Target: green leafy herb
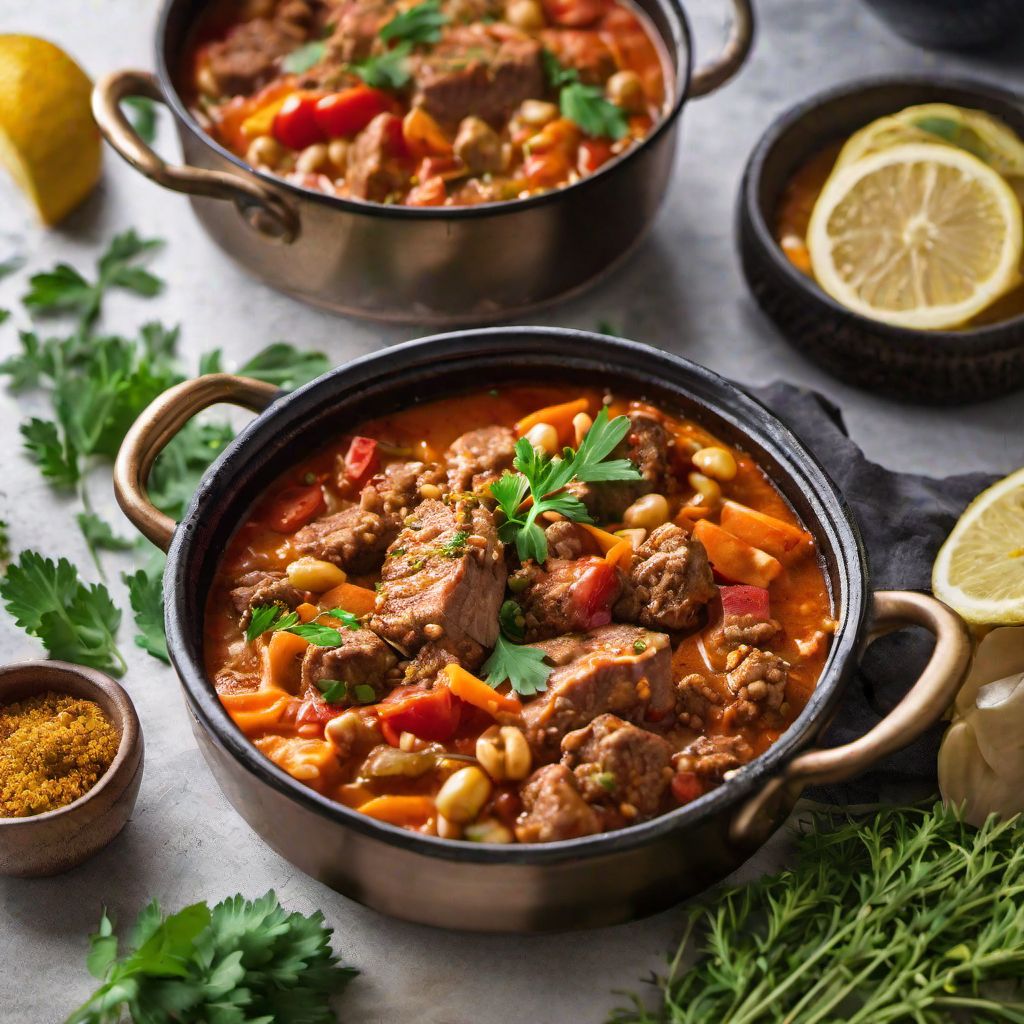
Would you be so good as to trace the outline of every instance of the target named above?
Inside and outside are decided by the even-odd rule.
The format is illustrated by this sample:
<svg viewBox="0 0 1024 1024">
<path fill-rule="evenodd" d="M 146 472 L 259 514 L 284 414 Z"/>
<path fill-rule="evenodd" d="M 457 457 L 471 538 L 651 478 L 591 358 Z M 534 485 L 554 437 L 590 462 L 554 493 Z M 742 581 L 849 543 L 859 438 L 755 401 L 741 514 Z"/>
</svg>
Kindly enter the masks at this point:
<svg viewBox="0 0 1024 1024">
<path fill-rule="evenodd" d="M 374 702 L 376 698 L 376 693 L 372 686 L 368 684 L 357 684 L 353 689 L 353 693 L 357 702 L 362 704 L 366 704 Z"/>
<path fill-rule="evenodd" d="M 573 521 L 587 523 L 592 522 L 583 503 L 563 489 L 571 482 L 593 482 L 640 479 L 639 472 L 629 459 L 608 459 L 611 453 L 628 432 L 629 420 L 624 415 L 608 420 L 607 408 L 602 408 L 578 449 L 565 448 L 562 457 L 555 458 L 534 449 L 526 438 L 520 438 L 516 445 L 516 456 L 513 464 L 518 473 L 505 475 L 490 485 L 490 489 L 507 519 L 498 532 L 505 543 L 515 542 L 520 559 L 524 561 L 531 558 L 542 564 L 547 558 L 547 544 L 544 532 L 536 520 L 543 512 L 554 511 Z M 528 493 L 533 497 L 532 505 L 524 511 L 520 509 Z"/>
<path fill-rule="evenodd" d="M 282 609 L 277 605 L 265 605 L 252 608 L 248 625 L 246 631 L 246 641 L 251 643 L 264 634 L 272 629 L 274 625 L 282 616 Z"/>
<path fill-rule="evenodd" d="M 282 69 L 291 74 L 302 74 L 309 70 L 323 59 L 326 53 L 326 42 L 322 40 L 313 40 L 292 51 L 282 59 Z"/>
<path fill-rule="evenodd" d="M 615 337 L 622 337 L 621 331 L 608 319 L 603 319 L 598 321 L 596 328 L 597 332 L 603 334 Z"/>
<path fill-rule="evenodd" d="M 261 380 L 287 390 L 291 390 L 327 372 L 331 367 L 331 361 L 320 351 L 300 350 L 285 342 L 277 342 L 266 347 L 239 368 L 238 372 L 243 375 Z"/>
<path fill-rule="evenodd" d="M 325 702 L 330 703 L 340 703 L 348 698 L 348 684 L 343 681 L 328 679 L 321 679 L 316 682 L 317 689 L 319 689 Z"/>
<path fill-rule="evenodd" d="M 96 933 L 91 937 L 87 965 L 90 974 L 102 983 L 89 999 L 67 1018 L 66 1024 L 112 1024 L 126 1014 L 139 1024 L 176 1021 L 180 1024 L 336 1024 L 329 1000 L 349 983 L 357 972 L 339 963 L 330 946 L 332 933 L 319 911 L 309 916 L 285 911 L 272 891 L 252 902 L 237 894 L 210 909 L 206 903 L 198 903 L 165 917 L 155 901 L 144 909 L 134 924 L 126 953 L 119 959 L 119 943 L 105 910 Z"/>
<path fill-rule="evenodd" d="M 130 550 L 134 545 L 133 541 L 115 535 L 109 524 L 94 512 L 86 511 L 77 514 L 76 519 L 81 530 L 92 558 L 102 577 L 103 569 L 99 556 L 99 551 L 121 551 Z"/>
<path fill-rule="evenodd" d="M 647 648 L 647 644 L 644 640 L 638 639 L 633 641 L 632 647 L 633 651 L 638 654 L 643 653 Z"/>
<path fill-rule="evenodd" d="M 58 424 L 52 421 L 34 418 L 21 425 L 20 429 L 26 451 L 39 468 L 44 477 L 57 488 L 72 489 L 80 479 L 77 451 L 64 435 Z"/>
<path fill-rule="evenodd" d="M 606 98 L 601 87 L 581 83 L 578 71 L 574 68 L 563 66 L 554 54 L 545 49 L 541 55 L 546 77 L 552 88 L 559 92 L 559 104 L 562 115 L 577 124 L 588 136 L 617 139 L 623 138 L 629 131 L 628 122 L 624 111 Z"/>
<path fill-rule="evenodd" d="M 502 605 L 499 611 L 499 624 L 502 633 L 511 640 L 517 642 L 522 642 L 525 634 L 525 618 L 521 607 L 515 600 L 507 600 Z"/>
<path fill-rule="evenodd" d="M 324 614 L 342 622 L 346 628 L 354 631 L 360 629 L 361 625 L 359 619 L 355 614 L 340 608 L 333 608 L 322 614 Z"/>
<path fill-rule="evenodd" d="M 608 792 L 612 792 L 616 789 L 617 781 L 615 774 L 609 771 L 596 772 L 593 777 L 596 783 Z"/>
<path fill-rule="evenodd" d="M 164 601 L 161 575 L 148 573 L 141 569 L 131 574 L 123 574 L 122 579 L 128 589 L 135 622 L 138 632 L 134 639 L 136 645 L 160 660 L 170 663 L 164 628 Z"/>
<path fill-rule="evenodd" d="M 965 824 L 956 811 L 937 803 L 933 808 L 887 808 L 865 818 L 822 813 L 798 839 L 796 866 L 741 887 L 721 888 L 688 912 L 686 932 L 664 978 L 656 979 L 661 1005 L 651 1011 L 640 997 L 612 1016 L 617 1024 L 700 1024 L 712 1020 L 735 1024 L 806 1024 L 842 1021 L 851 1024 L 908 1021 L 949 1024 L 960 1021 L 1021 1021 L 1024 961 L 1024 823 L 1019 816 L 1003 823 L 992 817 L 980 830 Z"/>
<path fill-rule="evenodd" d="M 343 641 L 341 634 L 337 628 L 325 625 L 317 621 L 323 615 L 331 615 L 338 618 L 351 615 L 345 612 L 335 615 L 340 609 L 324 612 L 308 623 L 301 623 L 296 612 L 287 610 L 277 605 L 253 607 L 245 638 L 251 643 L 260 636 L 268 632 L 289 632 L 302 638 L 315 646 L 326 647 L 336 647 L 341 645 Z M 359 628 L 358 621 L 352 617 L 356 624 L 344 623 L 351 629 Z"/>
<path fill-rule="evenodd" d="M 467 531 L 459 530 L 449 539 L 440 545 L 440 549 L 442 554 L 447 557 L 459 557 L 464 554 L 467 542 L 470 535 Z"/>
<path fill-rule="evenodd" d="M 379 38 L 386 42 L 405 41 L 411 43 L 434 43 L 440 39 L 442 28 L 451 20 L 441 9 L 440 0 L 422 0 L 424 1 L 396 15 L 379 32 Z"/>
<path fill-rule="evenodd" d="M 55 357 L 60 343 L 54 338 L 45 343 L 40 342 L 36 332 L 22 330 L 19 334 L 20 352 L 0 362 L 0 375 L 8 376 L 10 389 L 15 392 L 38 386 L 43 377 L 52 377 L 55 372 Z"/>
<path fill-rule="evenodd" d="M 158 457 L 152 469 L 148 487 L 150 498 L 156 506 L 173 518 L 181 519 L 197 488 L 201 477 L 234 437 L 234 431 L 229 424 L 191 420 L 179 432 Z"/>
<path fill-rule="evenodd" d="M 0 573 L 5 571 L 11 559 L 11 552 L 9 536 L 9 524 L 4 520 L 0 520 Z"/>
<path fill-rule="evenodd" d="M 25 263 L 25 258 L 21 255 L 14 255 L 0 261 L 0 280 L 18 271 Z"/>
<path fill-rule="evenodd" d="M 78 570 L 64 557 L 55 562 L 36 552 L 28 550 L 22 552 L 18 561 L 10 565 L 0 585 L 0 596 L 19 627 L 40 640 L 53 657 L 97 668 L 121 675 L 127 666 L 114 640 L 122 617 L 103 584 L 86 585 L 80 582 Z"/>
<path fill-rule="evenodd" d="M 492 653 L 482 667 L 482 671 L 486 673 L 485 680 L 493 689 L 507 680 L 514 691 L 523 696 L 531 696 L 546 689 L 548 678 L 553 670 L 552 666 L 546 664 L 544 652 L 536 648 L 517 645 L 508 641 L 504 636 L 499 635 L 496 645 Z"/>
<path fill-rule="evenodd" d="M 121 101 L 123 106 L 130 109 L 132 125 L 143 142 L 150 145 L 156 140 L 157 113 L 157 107 L 154 101 L 148 97 L 137 96 L 135 97 L 128 97 Z"/>
<path fill-rule="evenodd" d="M 408 58 L 412 50 L 412 42 L 405 41 L 399 43 L 384 53 L 351 64 L 350 69 L 368 85 L 374 88 L 396 90 L 403 88 L 411 79 L 411 73 L 408 66 Z"/>
<path fill-rule="evenodd" d="M 552 52 L 546 48 L 541 51 L 542 64 L 546 78 L 552 89 L 558 90 L 566 85 L 579 82 L 579 74 L 575 68 L 564 66 Z"/>
</svg>

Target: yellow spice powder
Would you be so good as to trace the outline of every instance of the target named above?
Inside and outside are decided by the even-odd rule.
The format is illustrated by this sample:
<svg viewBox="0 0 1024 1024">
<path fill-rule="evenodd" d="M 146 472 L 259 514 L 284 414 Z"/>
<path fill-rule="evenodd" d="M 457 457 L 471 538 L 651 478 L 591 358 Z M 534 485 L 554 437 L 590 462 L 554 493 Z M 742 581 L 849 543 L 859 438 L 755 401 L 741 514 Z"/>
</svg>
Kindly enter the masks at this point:
<svg viewBox="0 0 1024 1024">
<path fill-rule="evenodd" d="M 92 788 L 109 767 L 116 754 L 120 739 L 118 732 L 95 702 L 55 692 L 49 692 L 0 706 L 0 817 L 22 817 L 46 812 L 71 803 Z"/>
</svg>

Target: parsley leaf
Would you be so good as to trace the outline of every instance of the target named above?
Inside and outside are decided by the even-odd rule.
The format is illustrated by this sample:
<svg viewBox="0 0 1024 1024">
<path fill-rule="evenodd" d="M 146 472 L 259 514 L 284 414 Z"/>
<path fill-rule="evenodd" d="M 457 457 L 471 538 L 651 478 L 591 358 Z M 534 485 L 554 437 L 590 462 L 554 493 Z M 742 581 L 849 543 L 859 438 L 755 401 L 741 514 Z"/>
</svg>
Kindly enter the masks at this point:
<svg viewBox="0 0 1024 1024">
<path fill-rule="evenodd" d="M 290 390 L 308 382 L 328 371 L 331 367 L 331 361 L 322 352 L 310 350 L 300 350 L 285 342 L 276 342 L 266 347 L 239 368 L 238 373 Z"/>
<path fill-rule="evenodd" d="M 515 600 L 507 600 L 501 606 L 499 613 L 499 621 L 501 632 L 510 639 L 517 642 L 523 642 L 525 630 L 525 619 L 520 605 Z"/>
<path fill-rule="evenodd" d="M 289 632 L 306 640 L 314 646 L 329 648 L 340 646 L 343 642 L 341 634 L 337 628 L 325 625 L 314 620 L 308 623 L 301 623 L 285 627 L 283 631 Z"/>
<path fill-rule="evenodd" d="M 405 41 L 412 43 L 434 43 L 440 39 L 442 28 L 451 20 L 441 9 L 440 0 L 422 0 L 424 1 L 398 14 L 382 27 L 378 35 L 384 42 Z"/>
<path fill-rule="evenodd" d="M 170 663 L 164 628 L 164 604 L 162 580 L 158 574 L 150 574 L 141 569 L 131 574 L 123 574 L 122 579 L 128 589 L 136 626 L 139 631 L 134 639 L 136 645 L 158 659 Z"/>
<path fill-rule="evenodd" d="M 374 88 L 398 90 L 402 88 L 410 81 L 411 77 L 407 59 L 412 49 L 412 44 L 405 40 L 382 54 L 370 57 L 350 65 L 350 70 L 362 79 L 364 83 Z"/>
<path fill-rule="evenodd" d="M 59 263 L 52 270 L 32 275 L 29 280 L 29 290 L 22 299 L 24 306 L 38 313 L 54 313 L 70 311 L 80 312 L 84 318 L 90 319 L 95 315 L 99 300 L 95 289 L 77 270 L 65 263 Z"/>
<path fill-rule="evenodd" d="M 270 630 L 281 615 L 281 608 L 276 605 L 255 606 L 251 611 L 250 620 L 246 630 L 246 639 L 250 644 L 266 632 Z"/>
<path fill-rule="evenodd" d="M 85 538 L 90 547 L 99 550 L 115 551 L 130 550 L 135 543 L 131 540 L 115 535 L 110 525 L 98 515 L 92 512 L 82 512 L 77 515 L 76 519 Z"/>
<path fill-rule="evenodd" d="M 33 418 L 20 426 L 25 449 L 47 479 L 57 488 L 71 489 L 78 483 L 80 476 L 78 453 L 56 422 Z"/>
<path fill-rule="evenodd" d="M 459 557 L 464 553 L 468 539 L 470 535 L 468 531 L 458 530 L 446 541 L 440 545 L 440 550 L 443 555 L 447 557 Z"/>
<path fill-rule="evenodd" d="M 0 280 L 18 271 L 25 264 L 25 257 L 17 254 L 0 261 Z"/>
<path fill-rule="evenodd" d="M 132 111 L 131 122 L 136 132 L 144 143 L 151 144 L 156 140 L 157 114 L 157 108 L 155 102 L 148 97 L 140 96 L 132 96 L 122 100 L 122 106 L 127 107 Z"/>
<path fill-rule="evenodd" d="M 600 87 L 576 82 L 566 85 L 561 90 L 559 100 L 560 109 L 563 116 L 574 122 L 589 136 L 619 140 L 628 134 L 629 128 L 624 110 L 607 100 Z"/>
<path fill-rule="evenodd" d="M 361 628 L 361 624 L 358 617 L 355 614 L 340 608 L 332 608 L 323 614 L 341 621 L 345 627 L 351 630 L 357 630 Z"/>
<path fill-rule="evenodd" d="M 267 632 L 288 632 L 307 640 L 311 645 L 330 648 L 340 646 L 343 642 L 341 634 L 337 628 L 325 625 L 317 621 L 322 615 L 330 615 L 340 619 L 344 616 L 349 617 L 350 613 L 335 609 L 329 612 L 322 612 L 308 623 L 301 623 L 296 612 L 287 611 L 279 605 L 257 606 L 252 609 L 249 624 L 246 630 L 246 639 L 250 643 Z M 350 630 L 359 628 L 357 619 L 354 625 L 342 619 Z"/>
<path fill-rule="evenodd" d="M 531 696 L 545 690 L 553 667 L 544 662 L 545 653 L 537 648 L 517 645 L 510 642 L 500 634 L 492 653 L 482 667 L 482 671 L 486 673 L 485 681 L 494 689 L 507 679 L 516 693 L 525 696 Z"/>
<path fill-rule="evenodd" d="M 283 70 L 291 74 L 303 74 L 322 60 L 326 53 L 326 42 L 322 40 L 313 40 L 293 50 L 282 59 L 281 65 Z"/>
<path fill-rule="evenodd" d="M 151 472 L 148 486 L 149 496 L 155 505 L 173 518 L 180 519 L 191 500 L 203 475 L 211 464 L 233 439 L 234 431 L 228 423 L 212 423 L 190 420 L 158 456 Z"/>
<path fill-rule="evenodd" d="M 316 686 L 320 691 L 326 703 L 340 703 L 348 698 L 348 692 L 349 688 L 347 682 L 331 679 L 321 679 L 316 681 Z"/>
</svg>

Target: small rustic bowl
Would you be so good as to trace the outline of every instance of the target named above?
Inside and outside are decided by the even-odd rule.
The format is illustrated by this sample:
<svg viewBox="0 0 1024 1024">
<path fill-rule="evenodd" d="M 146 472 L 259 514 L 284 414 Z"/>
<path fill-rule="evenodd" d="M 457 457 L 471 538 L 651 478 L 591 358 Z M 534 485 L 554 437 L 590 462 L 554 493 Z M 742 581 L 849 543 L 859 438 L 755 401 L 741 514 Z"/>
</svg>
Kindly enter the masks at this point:
<svg viewBox="0 0 1024 1024">
<path fill-rule="evenodd" d="M 779 199 L 794 173 L 813 155 L 826 146 L 846 138 L 876 118 L 915 104 L 942 102 L 988 111 L 1024 137 L 1024 107 L 1012 94 L 985 84 L 952 79 L 900 77 L 857 81 L 814 96 L 787 111 L 770 126 L 753 151 L 745 170 L 737 205 L 737 242 L 746 279 L 757 302 L 794 346 L 819 365 L 847 383 L 904 400 L 933 404 L 962 403 L 987 399 L 1024 386 L 1024 315 L 995 324 L 957 331 L 917 331 L 887 325 L 853 313 L 832 299 L 813 280 L 793 266 L 775 240 L 773 228 Z"/>
<path fill-rule="evenodd" d="M 58 661 L 25 662 L 0 668 L 0 705 L 49 691 L 92 700 L 103 710 L 120 734 L 119 748 L 109 769 L 86 794 L 66 806 L 34 816 L 11 818 L 0 817 L 0 876 L 37 877 L 57 874 L 75 867 L 103 849 L 124 827 L 135 805 L 143 772 L 144 748 L 142 731 L 134 706 L 124 689 L 108 676 L 96 670 Z"/>
</svg>

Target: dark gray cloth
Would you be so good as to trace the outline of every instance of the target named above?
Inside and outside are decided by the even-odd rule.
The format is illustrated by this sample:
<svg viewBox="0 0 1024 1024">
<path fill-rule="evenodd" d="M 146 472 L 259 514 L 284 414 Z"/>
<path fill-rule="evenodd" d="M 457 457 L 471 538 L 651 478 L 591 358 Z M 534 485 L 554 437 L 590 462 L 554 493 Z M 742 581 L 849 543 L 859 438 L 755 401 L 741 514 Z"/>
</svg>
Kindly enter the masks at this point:
<svg viewBox="0 0 1024 1024">
<path fill-rule="evenodd" d="M 976 472 L 939 479 L 894 472 L 869 461 L 849 437 L 840 410 L 820 394 L 781 383 L 749 390 L 795 432 L 820 460 L 853 509 L 863 537 L 874 589 L 930 590 L 931 567 L 938 549 L 968 502 L 996 478 Z M 852 679 L 837 716 L 823 739 L 823 746 L 836 746 L 862 735 L 899 701 L 925 665 L 932 645 L 923 630 L 904 630 L 875 642 L 864 654 L 857 676 Z M 855 803 L 918 798 L 936 790 L 936 756 L 943 727 L 938 724 L 909 747 L 878 763 L 872 771 L 850 782 L 809 790 L 807 795 L 826 802 Z"/>
</svg>

